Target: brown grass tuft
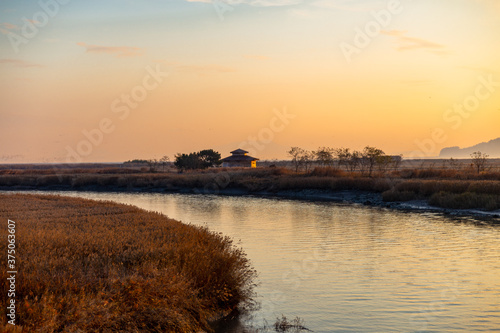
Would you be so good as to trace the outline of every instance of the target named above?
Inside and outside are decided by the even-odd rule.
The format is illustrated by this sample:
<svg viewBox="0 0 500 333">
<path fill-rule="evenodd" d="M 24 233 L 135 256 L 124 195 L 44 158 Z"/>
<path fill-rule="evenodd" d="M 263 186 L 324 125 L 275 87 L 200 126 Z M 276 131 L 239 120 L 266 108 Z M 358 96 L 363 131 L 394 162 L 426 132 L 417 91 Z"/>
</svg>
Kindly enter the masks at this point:
<svg viewBox="0 0 500 333">
<path fill-rule="evenodd" d="M 51 332 L 74 331 L 94 332 L 139 331 L 162 332 L 192 332 L 208 328 L 209 317 L 243 304 L 251 299 L 254 278 L 256 274 L 242 250 L 235 247 L 229 238 L 202 228 L 183 224 L 158 213 L 148 212 L 132 206 L 65 197 L 15 194 L 11 195 L 0 195 L 0 210 L 3 216 L 16 221 L 16 252 L 18 272 L 16 290 L 18 325 L 23 327 L 25 332 Z M 0 271 L 0 290 L 7 290 L 6 269 Z M 0 309 L 0 327 L 6 324 L 6 307 Z M 0 252 L 7 253 L 7 241 L 1 241 Z M 6 240 L 7 228 L 0 228 L 0 238 Z M 6 255 L 1 255 L 0 265 L 7 268 Z"/>
<path fill-rule="evenodd" d="M 430 197 L 429 202 L 432 205 L 445 208 L 458 209 L 477 209 L 479 208 L 492 211 L 495 210 L 500 209 L 500 195 L 496 194 L 482 194 L 470 192 L 460 193 L 459 194 L 446 192 L 442 191 L 434 194 Z"/>
<path fill-rule="evenodd" d="M 329 167 L 315 167 L 311 173 L 311 176 L 326 177 L 337 177 L 342 176 L 346 173 L 345 172 L 337 168 Z"/>
</svg>

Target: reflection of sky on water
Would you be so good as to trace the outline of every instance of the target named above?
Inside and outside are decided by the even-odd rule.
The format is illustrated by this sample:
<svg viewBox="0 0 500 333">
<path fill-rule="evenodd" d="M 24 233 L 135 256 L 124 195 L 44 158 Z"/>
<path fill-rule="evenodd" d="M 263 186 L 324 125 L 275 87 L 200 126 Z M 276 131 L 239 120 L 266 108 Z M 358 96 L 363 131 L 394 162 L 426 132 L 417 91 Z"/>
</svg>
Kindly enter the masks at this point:
<svg viewBox="0 0 500 333">
<path fill-rule="evenodd" d="M 160 212 L 187 223 L 204 226 L 232 237 L 236 245 L 243 247 L 259 274 L 258 299 L 262 308 L 253 313 L 252 325 L 262 328 L 266 319 L 271 325 L 277 316 L 284 314 L 291 318 L 298 316 L 304 319 L 307 326 L 316 332 L 463 331 L 490 331 L 500 327 L 500 279 L 500 231 L 498 227 L 479 225 L 466 220 L 454 220 L 435 214 L 422 214 L 394 211 L 358 206 L 256 198 L 166 194 L 92 193 L 64 192 L 63 194 L 121 202 Z M 242 332 L 237 321 L 234 328 L 225 332 Z"/>
</svg>

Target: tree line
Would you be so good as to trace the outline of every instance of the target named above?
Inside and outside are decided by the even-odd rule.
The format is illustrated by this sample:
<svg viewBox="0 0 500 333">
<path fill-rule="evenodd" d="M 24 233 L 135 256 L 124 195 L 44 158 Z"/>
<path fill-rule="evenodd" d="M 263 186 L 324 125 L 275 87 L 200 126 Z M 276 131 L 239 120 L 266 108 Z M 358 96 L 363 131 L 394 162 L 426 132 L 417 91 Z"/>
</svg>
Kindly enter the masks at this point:
<svg viewBox="0 0 500 333">
<path fill-rule="evenodd" d="M 164 172 L 166 168 L 167 167 L 170 160 L 170 158 L 166 155 L 159 159 L 137 159 L 131 160 L 124 162 L 124 165 L 131 164 L 144 164 L 148 165 L 150 173 L 151 172 L 155 172 L 161 167 Z"/>
<path fill-rule="evenodd" d="M 352 150 L 349 148 L 339 148 L 321 147 L 314 151 L 305 150 L 299 147 L 292 147 L 287 153 L 291 159 L 296 172 L 302 169 L 307 172 L 316 164 L 324 167 L 333 166 L 336 164 L 340 167 L 344 167 L 349 172 L 359 171 L 364 174 L 367 173 L 370 177 L 375 169 L 376 170 L 383 172 L 391 168 L 397 169 L 402 161 L 402 156 L 386 155 L 382 150 L 371 146 L 366 146 L 362 151 Z"/>
<path fill-rule="evenodd" d="M 216 166 L 219 166 L 222 162 L 220 153 L 211 149 L 206 149 L 198 152 L 194 152 L 187 154 L 183 153 L 176 154 L 174 163 L 175 167 L 181 171 L 186 170 L 204 169 Z"/>
<path fill-rule="evenodd" d="M 180 153 L 176 154 L 173 164 L 179 171 L 201 169 L 218 166 L 222 163 L 220 153 L 211 149 L 206 149 L 198 152 L 187 153 Z M 147 164 L 150 172 L 156 172 L 161 167 L 163 172 L 168 165 L 171 159 L 167 156 L 164 156 L 160 159 L 135 159 L 124 162 L 124 164 Z"/>
<path fill-rule="evenodd" d="M 363 174 L 367 174 L 371 176 L 374 170 L 384 172 L 390 169 L 397 170 L 402 162 L 402 155 L 387 155 L 380 149 L 370 146 L 366 146 L 362 151 L 352 150 L 349 148 L 340 148 L 320 147 L 314 151 L 305 150 L 299 147 L 292 147 L 287 153 L 296 172 L 302 169 L 306 172 L 310 171 L 313 166 L 329 167 L 334 166 L 343 167 L 346 171 L 351 172 L 359 171 Z M 181 171 L 187 170 L 204 169 L 219 166 L 222 164 L 220 153 L 211 149 L 207 149 L 197 152 L 187 153 L 179 153 L 175 155 L 174 166 Z M 163 156 L 162 158 L 145 160 L 140 159 L 130 160 L 123 164 L 148 164 L 150 172 L 156 172 L 160 167 L 164 172 L 170 161 L 169 156 Z M 471 166 L 479 173 L 486 171 L 488 155 L 478 151 L 470 154 L 471 162 Z M 457 163 L 452 157 L 449 161 L 452 166 Z"/>
</svg>

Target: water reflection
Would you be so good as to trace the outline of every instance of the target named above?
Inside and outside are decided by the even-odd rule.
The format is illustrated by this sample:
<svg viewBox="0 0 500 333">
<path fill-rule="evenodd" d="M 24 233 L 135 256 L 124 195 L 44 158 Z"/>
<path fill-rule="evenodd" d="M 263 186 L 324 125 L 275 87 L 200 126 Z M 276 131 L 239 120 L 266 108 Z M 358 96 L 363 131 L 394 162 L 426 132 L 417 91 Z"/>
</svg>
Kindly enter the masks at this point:
<svg viewBox="0 0 500 333">
<path fill-rule="evenodd" d="M 495 331 L 500 327 L 500 231 L 497 226 L 481 225 L 471 219 L 453 219 L 434 214 L 424 214 L 393 211 L 359 206 L 239 197 L 224 197 L 168 194 L 66 193 L 62 194 L 128 203 L 150 210 L 162 212 L 173 218 L 198 225 L 203 225 L 232 237 L 244 248 L 259 273 L 258 300 L 261 304 L 261 309 L 253 313 L 251 318 L 231 321 L 227 332 L 243 332 L 242 321 L 249 327 L 263 328 L 266 319 L 270 324 L 282 313 L 292 318 L 298 316 L 304 319 L 307 326 L 316 332 L 394 332 Z"/>
</svg>

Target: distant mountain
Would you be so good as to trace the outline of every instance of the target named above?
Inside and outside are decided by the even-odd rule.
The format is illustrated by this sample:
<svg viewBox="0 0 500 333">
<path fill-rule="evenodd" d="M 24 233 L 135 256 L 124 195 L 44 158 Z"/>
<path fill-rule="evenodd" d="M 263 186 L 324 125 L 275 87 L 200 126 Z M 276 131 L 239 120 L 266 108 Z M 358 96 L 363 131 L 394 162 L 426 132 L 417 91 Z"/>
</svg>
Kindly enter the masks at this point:
<svg viewBox="0 0 500 333">
<path fill-rule="evenodd" d="M 439 157 L 444 158 L 451 158 L 449 157 L 458 158 L 470 158 L 470 154 L 477 151 L 487 154 L 492 158 L 500 158 L 500 138 L 498 138 L 487 142 L 480 143 L 470 147 L 465 148 L 461 148 L 457 146 L 453 147 L 443 148 L 440 153 Z"/>
</svg>

